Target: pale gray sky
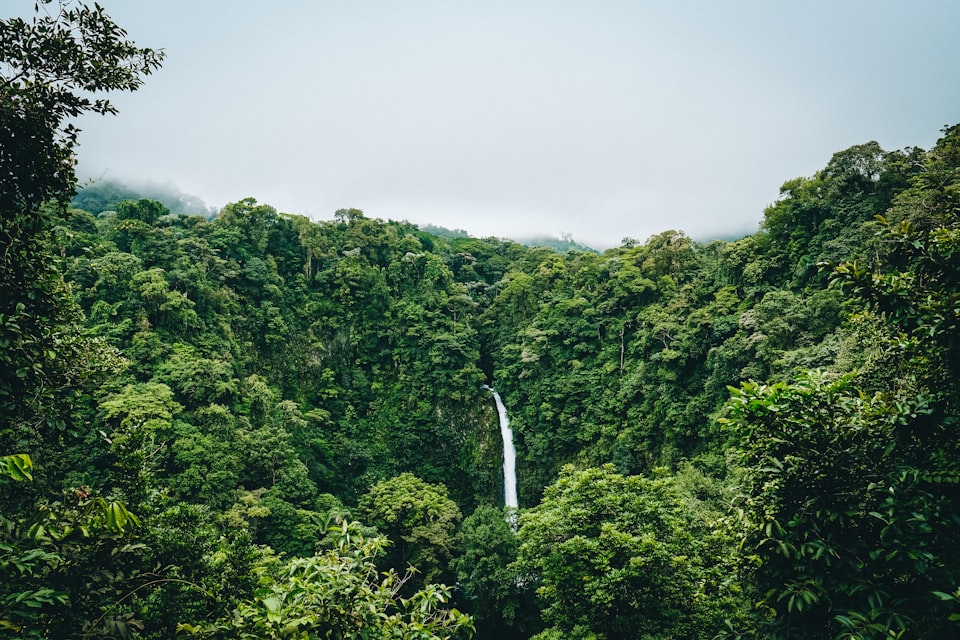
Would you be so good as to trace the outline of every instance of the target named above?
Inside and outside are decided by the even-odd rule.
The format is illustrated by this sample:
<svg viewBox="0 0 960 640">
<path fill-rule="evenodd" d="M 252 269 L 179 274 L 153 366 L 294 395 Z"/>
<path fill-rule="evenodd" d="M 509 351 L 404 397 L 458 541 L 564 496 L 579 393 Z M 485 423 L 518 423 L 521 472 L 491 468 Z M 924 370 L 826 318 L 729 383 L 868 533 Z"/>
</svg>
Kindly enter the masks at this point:
<svg viewBox="0 0 960 640">
<path fill-rule="evenodd" d="M 165 48 L 169 59 L 138 93 L 116 97 L 120 116 L 83 120 L 79 155 L 81 176 L 170 182 L 216 206 L 250 196 L 284 211 L 327 220 L 337 208 L 358 207 L 369 216 L 463 228 L 478 236 L 572 233 L 576 240 L 601 248 L 675 228 L 699 239 L 754 230 L 783 181 L 820 170 L 835 151 L 874 139 L 887 149 L 933 145 L 942 126 L 960 121 L 960 3 L 955 0 L 762 0 L 562 1 L 405 1 L 99 0 L 111 16 L 141 45 Z M 19 14 L 32 9 L 33 0 L 2 0 Z"/>
</svg>

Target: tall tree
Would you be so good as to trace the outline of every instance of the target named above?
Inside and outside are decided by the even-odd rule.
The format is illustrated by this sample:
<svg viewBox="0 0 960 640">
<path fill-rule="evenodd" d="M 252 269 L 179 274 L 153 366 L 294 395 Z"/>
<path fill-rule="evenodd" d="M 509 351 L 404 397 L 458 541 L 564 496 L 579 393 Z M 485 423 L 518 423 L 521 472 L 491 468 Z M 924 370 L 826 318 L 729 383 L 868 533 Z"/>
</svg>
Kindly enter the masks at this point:
<svg viewBox="0 0 960 640">
<path fill-rule="evenodd" d="M 13 460 L 27 461 L 43 447 L 52 454 L 58 450 L 57 441 L 76 432 L 71 423 L 70 398 L 84 389 L 92 373 L 108 368 L 111 352 L 80 336 L 78 311 L 58 271 L 49 244 L 50 229 L 75 192 L 74 150 L 79 131 L 71 120 L 85 113 L 111 114 L 116 110 L 103 95 L 114 90 L 135 90 L 162 61 L 163 53 L 135 46 L 100 7 L 47 0 L 37 3 L 33 19 L 0 19 L 0 453 L 17 453 Z M 13 607 L 4 609 L 0 631 L 20 637 L 77 637 L 90 622 L 87 617 L 104 599 L 116 596 L 91 584 L 92 569 L 120 548 L 115 539 L 87 539 L 99 527 L 109 537 L 127 530 L 131 521 L 122 505 L 91 496 L 85 489 L 73 497 L 73 505 L 35 507 L 21 482 L 16 491 L 0 494 L 3 525 L 0 530 L 0 601 Z M 32 599 L 30 616 L 15 615 L 25 596 Z M 37 467 L 37 478 L 50 473 L 49 455 Z M 101 515 L 106 525 L 94 528 L 89 521 L 91 512 Z M 69 598 L 77 609 L 63 608 Z M 38 480 L 37 490 L 51 488 Z M 24 566 L 22 559 L 35 558 Z"/>
<path fill-rule="evenodd" d="M 875 264 L 848 262 L 835 267 L 836 281 L 851 288 L 869 307 L 868 322 L 877 330 L 857 347 L 871 354 L 859 370 L 845 376 L 814 373 L 776 385 L 745 384 L 730 400 L 728 422 L 740 439 L 747 491 L 743 545 L 750 577 L 763 611 L 756 627 L 764 638 L 801 638 L 954 637 L 960 631 L 955 610 L 949 608 L 960 580 L 956 532 L 960 524 L 960 406 L 957 380 L 960 373 L 960 274 L 957 257 L 960 246 L 960 211 L 957 189 L 960 179 L 959 128 L 953 127 L 928 155 L 909 189 L 898 197 L 890 214 L 900 218 L 882 233 L 884 254 Z"/>
<path fill-rule="evenodd" d="M 83 349 L 72 331 L 78 317 L 45 244 L 53 219 L 64 212 L 76 188 L 74 150 L 79 130 L 70 120 L 85 113 L 111 114 L 117 111 L 103 95 L 112 91 L 132 91 L 141 86 L 144 77 L 159 67 L 164 53 L 134 45 L 101 8 L 47 0 L 39 3 L 33 20 L 18 18 L 0 20 L 0 348 L 0 437 L 16 423 L 37 426 L 37 422 L 54 419 L 44 410 L 55 403 L 58 390 L 83 373 L 74 369 Z"/>
</svg>

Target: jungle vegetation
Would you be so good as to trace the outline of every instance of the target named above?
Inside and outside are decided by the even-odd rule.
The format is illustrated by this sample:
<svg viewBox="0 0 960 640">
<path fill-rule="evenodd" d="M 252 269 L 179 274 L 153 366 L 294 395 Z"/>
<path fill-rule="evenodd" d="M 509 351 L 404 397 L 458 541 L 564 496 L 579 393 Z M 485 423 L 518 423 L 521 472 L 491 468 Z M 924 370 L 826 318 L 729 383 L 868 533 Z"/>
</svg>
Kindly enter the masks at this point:
<svg viewBox="0 0 960 640">
<path fill-rule="evenodd" d="M 607 640 L 689 638 L 953 638 L 960 629 L 960 126 L 946 127 L 933 148 L 886 151 L 873 141 L 838 152 L 816 175 L 787 180 L 754 235 L 700 244 L 676 229 L 599 253 L 579 248 L 528 247 L 506 239 L 438 232 L 345 209 L 318 223 L 248 198 L 219 210 L 172 211 L 166 203 L 118 188 L 76 190 L 73 115 L 114 111 L 102 94 L 134 90 L 163 62 L 162 52 L 137 46 L 98 6 L 67 5 L 62 12 L 0 21 L 0 638 L 515 638 Z M 502 507 L 501 445 L 495 409 L 484 384 L 498 388 L 511 414 L 518 453 L 520 510 L 507 514 Z"/>
</svg>

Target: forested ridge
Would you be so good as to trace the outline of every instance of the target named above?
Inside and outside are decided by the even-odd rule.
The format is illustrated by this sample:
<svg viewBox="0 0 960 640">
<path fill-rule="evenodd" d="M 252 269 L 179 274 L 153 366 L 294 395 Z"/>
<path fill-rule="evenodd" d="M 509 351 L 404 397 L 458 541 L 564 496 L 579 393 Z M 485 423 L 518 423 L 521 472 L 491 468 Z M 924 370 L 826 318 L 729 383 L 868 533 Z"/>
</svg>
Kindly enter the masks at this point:
<svg viewBox="0 0 960 640">
<path fill-rule="evenodd" d="M 75 189 L 73 115 L 113 109 L 80 93 L 134 90 L 162 61 L 162 52 L 136 47 L 100 8 L 77 7 L 53 16 L 0 21 L 3 66 L 0 182 L 0 638 L 448 638 L 629 639 L 708 638 L 953 638 L 960 634 L 960 325 L 960 126 L 946 127 L 933 148 L 886 151 L 873 141 L 836 153 L 816 175 L 786 181 L 754 235 L 701 244 L 674 230 L 604 251 L 554 249 L 377 219 L 348 208 L 319 223 L 246 198 L 212 216 L 201 206 L 186 214 L 114 184 Z M 487 384 L 499 390 L 510 413 L 517 449 L 520 510 L 503 510 L 502 443 Z"/>
</svg>

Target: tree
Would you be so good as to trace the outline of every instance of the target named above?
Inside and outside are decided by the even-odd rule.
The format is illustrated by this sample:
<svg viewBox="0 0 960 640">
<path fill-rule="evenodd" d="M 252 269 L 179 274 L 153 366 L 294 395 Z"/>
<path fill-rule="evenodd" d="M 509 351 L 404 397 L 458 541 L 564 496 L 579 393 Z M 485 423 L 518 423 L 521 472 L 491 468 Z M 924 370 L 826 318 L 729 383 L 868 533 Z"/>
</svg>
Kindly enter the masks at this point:
<svg viewBox="0 0 960 640">
<path fill-rule="evenodd" d="M 136 201 L 130 200 L 125 200 L 118 203 L 116 207 L 117 220 L 137 220 L 141 221 L 147 225 L 154 225 L 160 217 L 170 213 L 169 209 L 159 201 L 141 198 Z"/>
<path fill-rule="evenodd" d="M 116 110 L 107 99 L 95 96 L 113 91 L 134 91 L 142 85 L 144 77 L 160 67 L 164 56 L 163 52 L 139 47 L 125 38 L 126 32 L 114 23 L 101 7 L 73 6 L 72 2 L 60 0 L 50 12 L 47 8 L 54 0 L 42 0 L 32 21 L 15 18 L 0 21 L 0 98 L 2 105 L 0 160 L 4 168 L 1 205 L 5 211 L 33 212 L 44 202 L 54 199 L 64 208 L 75 190 L 73 151 L 79 129 L 66 121 L 86 113 L 115 114 Z"/>
<path fill-rule="evenodd" d="M 949 606 L 960 579 L 960 557 L 955 540 L 960 520 L 960 406 L 957 379 L 960 368 L 960 315 L 958 308 L 960 221 L 956 184 L 960 183 L 959 129 L 954 126 L 925 158 L 925 169 L 897 199 L 890 213 L 900 218 L 895 224 L 881 217 L 883 252 L 874 265 L 851 261 L 834 267 L 835 282 L 852 290 L 868 310 L 863 316 L 878 330 L 857 346 L 869 354 L 860 370 L 840 376 L 816 371 L 773 386 L 747 383 L 733 393 L 725 420 L 739 441 L 745 481 L 743 550 L 746 570 L 761 607 L 756 630 L 766 638 L 954 637 L 960 628 Z"/>
<path fill-rule="evenodd" d="M 413 583 L 433 582 L 450 576 L 449 565 L 458 550 L 456 530 L 462 516 L 458 505 L 449 498 L 445 486 L 427 483 L 410 473 L 404 473 L 393 478 L 376 483 L 359 501 L 357 512 L 363 523 L 374 527 L 394 544 L 385 555 L 385 566 L 402 573 L 412 565 L 423 577 Z"/>
<path fill-rule="evenodd" d="M 447 607 L 451 591 L 446 587 L 429 584 L 406 598 L 397 597 L 403 580 L 393 571 L 379 575 L 374 560 L 386 544 L 382 538 L 364 538 L 357 523 L 344 523 L 335 526 L 338 540 L 334 549 L 305 558 L 296 558 L 280 566 L 265 567 L 264 586 L 258 590 L 255 599 L 241 602 L 230 617 L 211 624 L 181 624 L 178 630 L 189 636 L 223 639 L 232 638 L 268 639 L 297 638 L 338 638 L 359 640 L 366 638 L 395 638 L 399 640 L 436 640 L 469 636 L 472 629 L 470 617 Z"/>
<path fill-rule="evenodd" d="M 0 436 L 16 421 L 30 423 L 42 412 L 46 421 L 56 421 L 51 410 L 63 385 L 63 371 L 81 359 L 84 349 L 73 330 L 79 318 L 45 243 L 54 217 L 65 212 L 76 186 L 73 152 L 79 130 L 69 120 L 87 112 L 107 114 L 116 110 L 102 94 L 117 90 L 136 90 L 146 76 L 161 65 L 162 52 L 136 47 L 98 5 L 92 8 L 64 3 L 54 4 L 47 0 L 37 5 L 37 14 L 30 22 L 20 18 L 0 19 Z"/>
<path fill-rule="evenodd" d="M 60 442 L 76 434 L 71 400 L 87 390 L 91 379 L 112 368 L 110 351 L 80 335 L 78 310 L 62 280 L 49 241 L 54 219 L 63 215 L 76 187 L 73 152 L 79 130 L 68 121 L 84 113 L 114 114 L 115 108 L 101 96 L 109 91 L 138 89 L 144 76 L 160 66 L 163 54 L 135 46 L 101 8 L 43 1 L 32 21 L 16 18 L 0 20 L 0 452 L 18 451 L 21 461 L 43 449 L 56 451 Z M 121 504 L 91 497 L 85 489 L 75 496 L 73 506 L 34 505 L 22 486 L 3 497 L 3 523 L 0 549 L 3 572 L 3 633 L 31 636 L 76 637 L 87 620 L 81 611 L 93 612 L 109 595 L 94 585 L 88 574 L 93 563 L 107 576 L 106 557 L 118 564 L 123 547 L 109 538 L 135 521 Z M 25 605 L 31 610 L 28 618 L 18 615 Z M 42 473 L 51 474 L 50 465 L 43 465 Z"/>
<path fill-rule="evenodd" d="M 517 558 L 518 542 L 516 533 L 509 522 L 517 514 L 487 505 L 480 505 L 461 525 L 463 554 L 453 561 L 457 579 L 466 600 L 465 608 L 473 617 L 477 627 L 477 636 L 480 640 L 528 637 L 538 627 L 537 610 L 531 589 L 524 589 L 515 566 L 511 566 Z"/>
<path fill-rule="evenodd" d="M 868 396 L 852 386 L 850 378 L 811 374 L 790 384 L 780 383 L 770 386 L 747 383 L 733 393 L 726 421 L 741 438 L 746 484 L 743 543 L 747 573 L 765 611 L 758 625 L 763 638 L 869 638 L 878 633 L 920 631 L 927 638 L 945 632 L 936 621 L 937 602 L 930 592 L 952 586 L 958 557 L 951 541 L 958 522 L 955 504 L 960 474 L 946 470 L 942 452 L 930 451 L 931 461 L 918 460 L 917 437 L 934 411 L 930 395 L 876 393 Z"/>
<path fill-rule="evenodd" d="M 706 638 L 719 631 L 723 617 L 719 589 L 714 580 L 708 579 L 704 567 L 721 565 L 706 545 L 713 522 L 697 521 L 689 507 L 694 501 L 681 494 L 671 479 L 618 475 L 611 465 L 580 470 L 567 465 L 556 482 L 547 489 L 539 506 L 520 514 L 518 569 L 521 582 L 535 585 L 543 605 L 543 620 L 553 627 L 541 637 L 582 637 L 614 639 L 651 638 Z"/>
<path fill-rule="evenodd" d="M 126 576 L 116 574 L 112 569 L 135 553 L 137 545 L 121 544 L 128 535 L 140 527 L 140 521 L 120 503 L 91 494 L 88 487 L 65 494 L 62 501 L 46 504 L 30 513 L 0 513 L 0 638 L 34 639 L 76 636 L 81 627 L 91 624 L 83 612 L 92 611 L 104 600 L 116 596 L 115 589 L 121 589 L 125 579 L 138 576 L 138 568 L 128 569 Z M 33 465 L 27 455 L 0 456 L 0 489 L 7 489 L 11 484 L 32 482 Z M 110 622 L 122 626 L 132 621 L 110 617 Z M 98 574 L 94 579 L 90 574 L 94 566 Z"/>
</svg>

